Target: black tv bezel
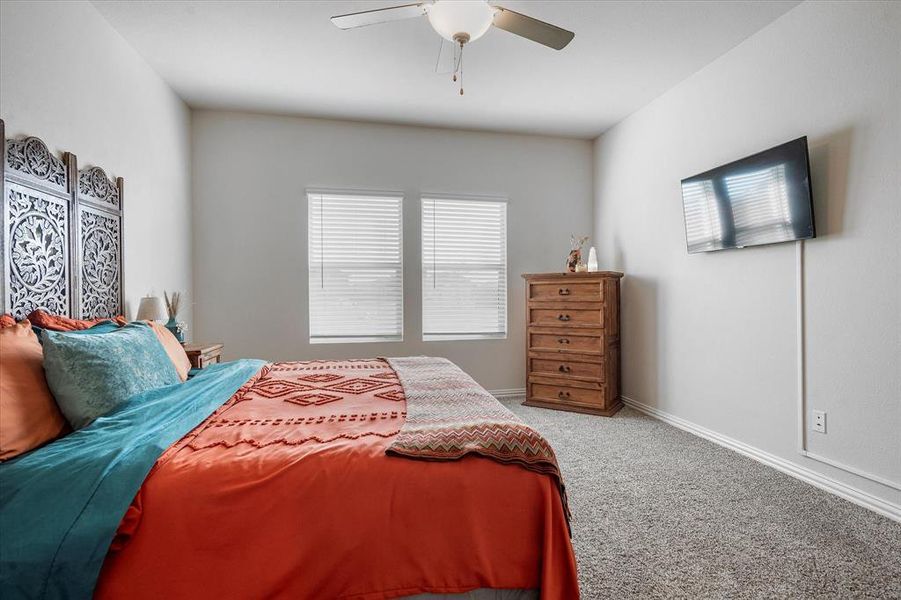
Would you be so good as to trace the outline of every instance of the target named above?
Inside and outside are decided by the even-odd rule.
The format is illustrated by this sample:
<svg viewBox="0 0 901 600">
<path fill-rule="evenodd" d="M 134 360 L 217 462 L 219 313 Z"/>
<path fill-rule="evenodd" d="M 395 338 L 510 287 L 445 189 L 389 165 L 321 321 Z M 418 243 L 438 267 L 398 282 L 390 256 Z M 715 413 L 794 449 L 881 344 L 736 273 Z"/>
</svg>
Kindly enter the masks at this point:
<svg viewBox="0 0 901 600">
<path fill-rule="evenodd" d="M 704 254 L 729 250 L 738 250 L 748 248 L 789 243 L 816 238 L 816 214 L 814 208 L 812 180 L 811 176 L 809 148 L 807 135 L 777 145 L 762 151 L 720 165 L 689 177 L 680 180 L 680 194 L 682 198 L 683 214 L 683 229 L 686 251 L 690 255 Z M 810 236 L 797 237 L 782 241 L 730 246 L 721 248 L 691 251 L 688 244 L 684 197 L 682 191 L 685 183 L 698 178 L 708 177 L 713 173 L 737 164 L 763 157 L 778 149 L 798 142 L 802 143 L 805 156 L 807 178 L 808 201 L 811 218 L 811 232 Z"/>
</svg>

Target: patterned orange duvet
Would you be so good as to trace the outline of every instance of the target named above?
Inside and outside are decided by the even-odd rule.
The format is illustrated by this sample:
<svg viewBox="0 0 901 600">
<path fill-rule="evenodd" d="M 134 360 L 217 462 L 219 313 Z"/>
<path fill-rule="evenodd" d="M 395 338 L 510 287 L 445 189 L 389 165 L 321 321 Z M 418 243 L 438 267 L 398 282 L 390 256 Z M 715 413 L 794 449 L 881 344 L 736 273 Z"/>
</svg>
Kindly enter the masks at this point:
<svg viewBox="0 0 901 600">
<path fill-rule="evenodd" d="M 384 454 L 404 422 L 406 405 L 403 388 L 386 362 L 374 360 L 318 361 L 268 365 L 193 432 L 171 447 L 157 462 L 124 519 L 106 561 L 96 591 L 97 598 L 205 598 L 386 599 L 422 593 L 459 593 L 478 588 L 541 588 L 544 599 L 578 599 L 575 563 L 557 485 L 551 476 L 472 455 L 453 462 L 418 461 Z"/>
</svg>

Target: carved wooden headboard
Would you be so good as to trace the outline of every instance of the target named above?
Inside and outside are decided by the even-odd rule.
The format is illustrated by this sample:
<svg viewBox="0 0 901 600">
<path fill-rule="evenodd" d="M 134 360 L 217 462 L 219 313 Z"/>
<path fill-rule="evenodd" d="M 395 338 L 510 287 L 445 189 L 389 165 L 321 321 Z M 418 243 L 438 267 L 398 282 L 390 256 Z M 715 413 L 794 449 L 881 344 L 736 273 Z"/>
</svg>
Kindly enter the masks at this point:
<svg viewBox="0 0 901 600">
<path fill-rule="evenodd" d="M 70 152 L 58 157 L 37 137 L 6 139 L 3 120 L 0 120 L 0 134 L 4 150 L 0 168 L 3 186 L 0 250 L 2 254 L 2 281 L 0 285 L 0 310 L 21 320 L 36 308 L 50 313 L 81 318 L 111 317 L 123 313 L 123 178 L 112 181 L 100 167 L 78 169 L 76 156 Z"/>
</svg>

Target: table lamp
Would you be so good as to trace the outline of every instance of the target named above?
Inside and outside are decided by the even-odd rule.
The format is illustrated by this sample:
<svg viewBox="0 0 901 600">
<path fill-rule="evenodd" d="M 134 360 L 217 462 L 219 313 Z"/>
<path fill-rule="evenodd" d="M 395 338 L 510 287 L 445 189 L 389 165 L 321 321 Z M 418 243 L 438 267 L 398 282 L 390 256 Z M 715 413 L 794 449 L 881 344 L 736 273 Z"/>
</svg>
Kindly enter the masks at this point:
<svg viewBox="0 0 901 600">
<path fill-rule="evenodd" d="M 167 319 L 167 314 L 164 308 L 163 303 L 159 297 L 155 296 L 146 296 L 141 298 L 137 315 L 136 320 L 145 320 L 158 321 Z"/>
</svg>

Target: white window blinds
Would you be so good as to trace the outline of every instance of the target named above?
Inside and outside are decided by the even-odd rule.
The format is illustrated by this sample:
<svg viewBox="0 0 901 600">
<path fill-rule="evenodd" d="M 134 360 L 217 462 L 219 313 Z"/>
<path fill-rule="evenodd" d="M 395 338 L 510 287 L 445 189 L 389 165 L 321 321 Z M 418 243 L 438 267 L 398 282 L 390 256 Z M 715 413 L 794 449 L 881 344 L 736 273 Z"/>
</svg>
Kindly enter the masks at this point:
<svg viewBox="0 0 901 600">
<path fill-rule="evenodd" d="M 507 275 L 506 270 L 506 202 L 500 201 L 422 198 L 422 239 L 423 341 L 506 338 Z"/>
<path fill-rule="evenodd" d="M 334 343 L 403 340 L 402 196 L 308 192 L 309 218 L 309 250 L 308 254 L 310 330 L 310 343 Z"/>
<path fill-rule="evenodd" d="M 735 229 L 736 245 L 757 244 L 783 241 L 792 237 L 792 222 L 788 189 L 785 170 L 785 165 L 780 164 L 766 169 L 725 178 L 725 185 L 731 202 Z"/>
<path fill-rule="evenodd" d="M 714 249 L 721 247 L 723 236 L 719 212 L 713 182 L 708 180 L 683 183 L 682 192 L 683 196 L 687 243 L 689 252 L 695 252 Z"/>
</svg>

